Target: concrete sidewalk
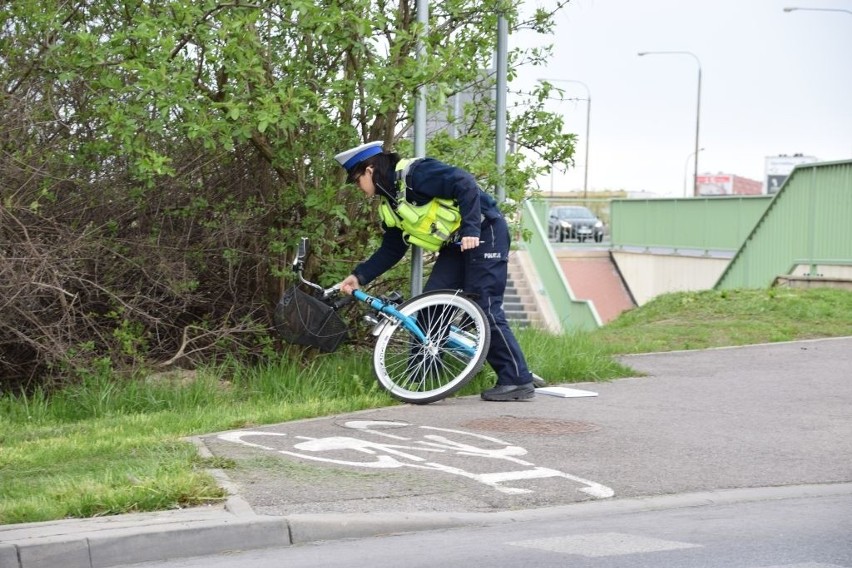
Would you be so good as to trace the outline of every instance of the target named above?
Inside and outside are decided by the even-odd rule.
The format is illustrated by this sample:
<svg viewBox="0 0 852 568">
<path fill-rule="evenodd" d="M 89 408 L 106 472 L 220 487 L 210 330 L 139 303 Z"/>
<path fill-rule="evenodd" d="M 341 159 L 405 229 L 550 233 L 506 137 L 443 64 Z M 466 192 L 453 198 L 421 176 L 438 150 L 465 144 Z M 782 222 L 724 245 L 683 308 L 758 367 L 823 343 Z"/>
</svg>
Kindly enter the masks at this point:
<svg viewBox="0 0 852 568">
<path fill-rule="evenodd" d="M 235 470 L 213 472 L 233 496 L 224 504 L 178 511 L 0 526 L 0 568 L 79 567 L 91 568 L 325 540 L 470 525 L 482 525 L 558 515 L 700 505 L 711 502 L 852 493 L 852 337 L 712 350 L 628 356 L 621 359 L 645 377 L 569 386 L 596 392 L 599 396 L 565 399 L 539 395 L 533 402 L 488 404 L 475 397 L 456 398 L 425 406 L 401 406 L 204 436 L 196 440 L 202 453 L 228 457 L 237 463 Z"/>
</svg>

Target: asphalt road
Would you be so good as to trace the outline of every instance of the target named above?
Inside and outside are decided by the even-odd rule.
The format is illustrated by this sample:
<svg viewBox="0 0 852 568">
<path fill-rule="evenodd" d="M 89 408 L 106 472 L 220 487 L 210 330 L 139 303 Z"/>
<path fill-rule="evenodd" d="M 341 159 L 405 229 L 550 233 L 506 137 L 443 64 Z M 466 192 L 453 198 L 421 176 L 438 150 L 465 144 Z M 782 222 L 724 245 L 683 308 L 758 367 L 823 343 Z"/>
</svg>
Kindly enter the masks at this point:
<svg viewBox="0 0 852 568">
<path fill-rule="evenodd" d="M 592 507 L 580 514 L 543 515 L 507 526 L 470 527 L 440 531 L 318 543 L 265 550 L 139 565 L 139 568 L 274 568 L 285 566 L 304 568 L 430 568 L 436 566 L 481 566 L 507 568 L 547 567 L 600 568 L 664 567 L 669 568 L 731 568 L 735 567 L 840 568 L 852 566 L 852 495 L 760 500 L 755 490 L 756 501 L 711 504 L 640 511 L 614 511 L 606 507 Z"/>
<path fill-rule="evenodd" d="M 411 512 L 492 512 L 555 506 L 599 499 L 644 497 L 719 489 L 849 482 L 852 474 L 852 338 L 624 357 L 622 361 L 646 377 L 570 386 L 598 394 L 577 399 L 538 395 L 532 402 L 488 403 L 473 397 L 456 398 L 425 406 L 408 405 L 205 436 L 203 441 L 214 454 L 235 459 L 237 466 L 227 474 L 254 510 L 263 515 Z"/>
<path fill-rule="evenodd" d="M 495 403 L 468 396 L 424 406 L 408 405 L 206 435 L 197 440 L 201 454 L 230 458 L 235 467 L 213 473 L 233 494 L 225 503 L 183 510 L 0 526 L 0 568 L 95 568 L 202 555 L 215 559 L 226 550 L 255 566 L 251 549 L 290 547 L 288 565 L 310 566 L 297 550 L 320 550 L 309 543 L 404 533 L 420 534 L 377 541 L 375 556 L 367 557 L 340 543 L 343 564 L 414 566 L 439 563 L 505 566 L 710 566 L 812 568 L 852 568 L 849 558 L 849 499 L 852 489 L 852 337 L 811 341 L 625 357 L 621 360 L 636 371 L 636 378 L 568 386 L 590 397 L 560 398 L 539 394 L 530 402 Z M 451 547 L 440 537 L 450 529 L 465 529 Z M 394 550 L 415 552 L 400 563 Z M 591 547 L 585 554 L 572 547 L 585 541 Z M 548 529 L 574 518 L 576 523 Z"/>
</svg>

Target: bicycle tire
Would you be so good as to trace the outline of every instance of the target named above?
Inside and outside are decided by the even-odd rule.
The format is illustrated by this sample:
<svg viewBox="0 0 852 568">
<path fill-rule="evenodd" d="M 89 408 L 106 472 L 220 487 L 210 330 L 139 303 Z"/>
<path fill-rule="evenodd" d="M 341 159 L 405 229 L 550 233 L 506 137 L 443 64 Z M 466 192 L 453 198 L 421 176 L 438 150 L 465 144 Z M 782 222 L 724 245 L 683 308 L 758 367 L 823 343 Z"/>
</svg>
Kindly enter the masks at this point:
<svg viewBox="0 0 852 568">
<path fill-rule="evenodd" d="M 484 364 L 490 343 L 490 327 L 486 315 L 480 306 L 457 291 L 437 290 L 413 298 L 397 307 L 402 314 L 417 319 L 427 336 L 426 344 L 417 339 L 398 321 L 387 324 L 377 336 L 373 360 L 375 374 L 379 383 L 396 399 L 413 404 L 428 404 L 450 396 L 459 390 L 477 374 Z"/>
</svg>

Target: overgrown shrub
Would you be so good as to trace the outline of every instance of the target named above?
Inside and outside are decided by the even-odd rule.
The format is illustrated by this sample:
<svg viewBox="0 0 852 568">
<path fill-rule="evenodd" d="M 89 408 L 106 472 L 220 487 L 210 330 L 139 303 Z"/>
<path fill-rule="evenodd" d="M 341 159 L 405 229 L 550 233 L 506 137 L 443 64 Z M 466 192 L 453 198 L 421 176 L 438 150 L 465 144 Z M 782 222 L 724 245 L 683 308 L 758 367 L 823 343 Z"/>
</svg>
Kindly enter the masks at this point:
<svg viewBox="0 0 852 568">
<path fill-rule="evenodd" d="M 0 3 L 0 392 L 27 386 L 47 386 L 94 373 L 122 373 L 159 365 L 191 366 L 229 356 L 256 358 L 277 347 L 268 316 L 285 284 L 283 276 L 298 237 L 312 237 L 315 252 L 308 275 L 322 274 L 325 285 L 340 279 L 376 244 L 378 221 L 360 193 L 343 185 L 342 171 L 333 160 L 335 152 L 365 140 L 381 140 L 405 153 L 416 89 L 427 84 L 430 108 L 443 108 L 446 98 L 461 90 L 488 92 L 493 82 L 481 73 L 492 61 L 498 11 L 505 15 L 511 28 L 550 32 L 551 14 L 539 10 L 524 19 L 518 2 L 447 1 L 433 5 L 428 35 L 416 22 L 413 1 L 344 0 L 339 2 L 212 2 L 192 0 L 92 0 L 49 3 L 23 0 Z M 574 135 L 561 134 L 561 118 L 543 110 L 550 88 L 545 86 L 511 110 L 509 128 L 516 146 L 529 152 L 510 155 L 503 175 L 494 166 L 493 107 L 486 96 L 455 118 L 457 137 L 438 135 L 430 139 L 429 154 L 468 167 L 488 189 L 500 180 L 517 203 L 540 170 L 530 158 L 538 153 L 549 163 L 571 163 Z M 511 53 L 511 65 L 545 61 L 547 49 Z M 420 42 L 430 54 L 425 61 L 415 57 Z"/>
</svg>

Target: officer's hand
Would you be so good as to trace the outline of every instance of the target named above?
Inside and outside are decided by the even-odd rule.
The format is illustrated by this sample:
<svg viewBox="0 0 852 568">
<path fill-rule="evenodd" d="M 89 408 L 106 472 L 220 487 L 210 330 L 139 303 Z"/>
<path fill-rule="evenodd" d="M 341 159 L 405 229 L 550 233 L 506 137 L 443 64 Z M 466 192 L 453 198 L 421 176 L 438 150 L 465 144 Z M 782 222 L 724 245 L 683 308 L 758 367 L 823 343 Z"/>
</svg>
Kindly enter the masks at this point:
<svg viewBox="0 0 852 568">
<path fill-rule="evenodd" d="M 460 246 L 462 251 L 470 250 L 478 247 L 480 240 L 478 237 L 469 236 L 461 237 Z"/>
<path fill-rule="evenodd" d="M 348 275 L 340 284 L 340 289 L 345 293 L 351 295 L 355 289 L 359 289 L 360 285 L 356 276 L 354 275 Z"/>
</svg>

